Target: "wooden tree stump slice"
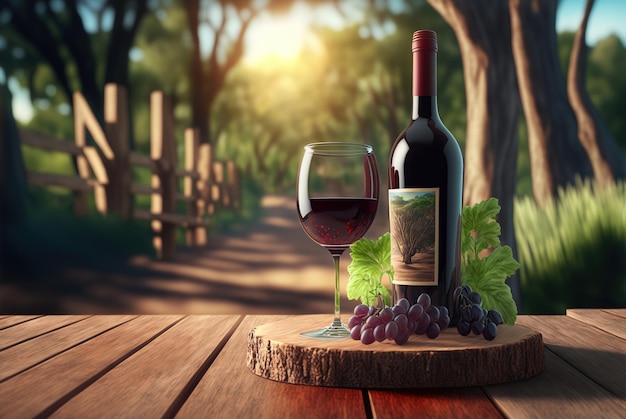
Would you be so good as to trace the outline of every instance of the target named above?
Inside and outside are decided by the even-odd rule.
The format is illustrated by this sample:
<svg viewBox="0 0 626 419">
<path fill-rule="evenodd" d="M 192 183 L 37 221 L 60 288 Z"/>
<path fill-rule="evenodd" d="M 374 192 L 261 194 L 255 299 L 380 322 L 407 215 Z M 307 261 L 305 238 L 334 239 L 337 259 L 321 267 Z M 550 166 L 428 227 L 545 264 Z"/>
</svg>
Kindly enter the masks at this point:
<svg viewBox="0 0 626 419">
<path fill-rule="evenodd" d="M 481 336 L 460 336 L 454 327 L 447 329 L 436 339 L 415 335 L 403 346 L 390 341 L 366 345 L 352 339 L 336 340 L 317 340 L 300 336 L 301 333 L 327 326 L 332 320 L 329 315 L 302 315 L 259 326 L 249 331 L 248 342 L 247 365 L 256 375 L 276 381 L 297 384 L 320 386 L 369 388 L 424 388 L 473 386 L 500 383 L 525 379 L 541 373 L 545 367 L 543 340 L 541 334 L 526 327 L 499 325 L 497 337 L 492 341 L 487 341 Z"/>
</svg>

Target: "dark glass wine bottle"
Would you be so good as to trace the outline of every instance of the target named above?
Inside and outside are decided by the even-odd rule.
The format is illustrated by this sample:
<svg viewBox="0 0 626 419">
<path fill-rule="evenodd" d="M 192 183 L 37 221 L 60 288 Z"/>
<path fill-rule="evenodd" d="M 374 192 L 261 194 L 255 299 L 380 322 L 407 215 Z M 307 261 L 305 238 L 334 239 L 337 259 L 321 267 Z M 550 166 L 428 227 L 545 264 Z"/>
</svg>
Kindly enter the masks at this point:
<svg viewBox="0 0 626 419">
<path fill-rule="evenodd" d="M 413 304 L 421 293 L 429 293 L 434 305 L 444 305 L 452 309 L 452 293 L 460 282 L 460 250 L 463 176 L 463 160 L 459 144 L 439 118 L 437 103 L 437 35 L 434 31 L 421 30 L 414 32 L 412 41 L 413 63 L 413 105 L 412 120 L 395 141 L 390 151 L 389 166 L 389 198 L 392 257 L 394 272 L 393 294 L 394 302 L 405 296 Z"/>
</svg>

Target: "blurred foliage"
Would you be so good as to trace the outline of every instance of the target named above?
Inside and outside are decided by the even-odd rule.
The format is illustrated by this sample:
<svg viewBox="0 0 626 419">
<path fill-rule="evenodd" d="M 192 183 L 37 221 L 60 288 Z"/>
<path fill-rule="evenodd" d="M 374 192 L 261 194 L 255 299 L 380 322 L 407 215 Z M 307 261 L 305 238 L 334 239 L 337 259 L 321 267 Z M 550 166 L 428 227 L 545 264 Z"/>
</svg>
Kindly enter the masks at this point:
<svg viewBox="0 0 626 419">
<path fill-rule="evenodd" d="M 626 307 L 626 182 L 620 182 L 610 188 L 602 189 L 592 182 L 587 181 L 559 192 L 558 200 L 543 209 L 538 207 L 530 197 L 516 199 L 515 220 L 523 294 L 522 311 L 526 313 L 542 313 L 563 314 L 567 308 Z"/>
<path fill-rule="evenodd" d="M 75 266 L 92 266 L 107 261 L 124 261 L 131 256 L 139 254 L 154 255 L 152 244 L 152 231 L 149 223 L 130 220 L 123 220 L 111 215 L 104 216 L 93 213 L 87 217 L 75 217 L 72 212 L 72 197 L 70 191 L 52 188 L 45 189 L 32 187 L 29 191 L 29 208 L 27 217 L 22 217 L 17 223 L 5 224 L 0 232 L 1 237 L 0 270 L 5 280 L 13 279 L 28 281 L 34 278 L 46 278 L 47 274 L 68 264 Z"/>
</svg>

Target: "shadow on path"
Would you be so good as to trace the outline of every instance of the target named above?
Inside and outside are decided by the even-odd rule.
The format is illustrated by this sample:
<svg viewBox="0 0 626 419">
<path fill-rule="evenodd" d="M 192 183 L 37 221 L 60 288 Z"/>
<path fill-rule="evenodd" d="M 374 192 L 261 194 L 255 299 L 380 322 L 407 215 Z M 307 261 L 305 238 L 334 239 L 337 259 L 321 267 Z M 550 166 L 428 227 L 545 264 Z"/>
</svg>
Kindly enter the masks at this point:
<svg viewBox="0 0 626 419">
<path fill-rule="evenodd" d="M 268 196 L 262 200 L 263 216 L 244 231 L 213 238 L 207 246 L 199 248 L 181 248 L 174 260 L 166 262 L 157 261 L 145 256 L 138 256 L 126 261 L 102 260 L 95 266 L 72 265 L 50 273 L 40 278 L 31 278 L 18 282 L 0 281 L 0 313 L 62 313 L 66 314 L 159 313 L 333 313 L 333 275 L 331 259 L 327 251 L 311 241 L 300 227 L 292 197 Z M 342 258 L 342 311 L 348 311 L 356 304 L 345 299 L 345 288 L 348 276 L 345 268 L 350 261 L 348 251 Z M 386 220 L 385 211 L 380 209 L 377 223 L 367 237 L 377 237 L 383 229 L 381 220 Z"/>
</svg>

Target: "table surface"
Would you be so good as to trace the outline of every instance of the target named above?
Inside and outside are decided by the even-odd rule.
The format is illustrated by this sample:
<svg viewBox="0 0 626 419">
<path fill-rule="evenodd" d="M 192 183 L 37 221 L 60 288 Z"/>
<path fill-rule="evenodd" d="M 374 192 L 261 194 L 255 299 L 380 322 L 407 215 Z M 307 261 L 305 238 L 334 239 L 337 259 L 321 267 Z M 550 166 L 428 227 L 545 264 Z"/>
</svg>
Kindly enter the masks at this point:
<svg viewBox="0 0 626 419">
<path fill-rule="evenodd" d="M 626 410 L 626 309 L 602 310 L 578 309 L 561 316 L 519 316 L 517 323 L 541 332 L 545 343 L 546 370 L 536 377 L 512 383 L 467 388 L 395 390 L 366 390 L 355 388 L 327 388 L 279 383 L 256 376 L 246 366 L 248 332 L 257 325 L 282 319 L 286 315 L 110 315 L 0 316 L 0 418 L 42 416 L 65 417 L 202 417 L 247 418 L 305 417 L 388 418 L 415 417 L 425 412 L 427 417 L 624 417 Z"/>
</svg>

